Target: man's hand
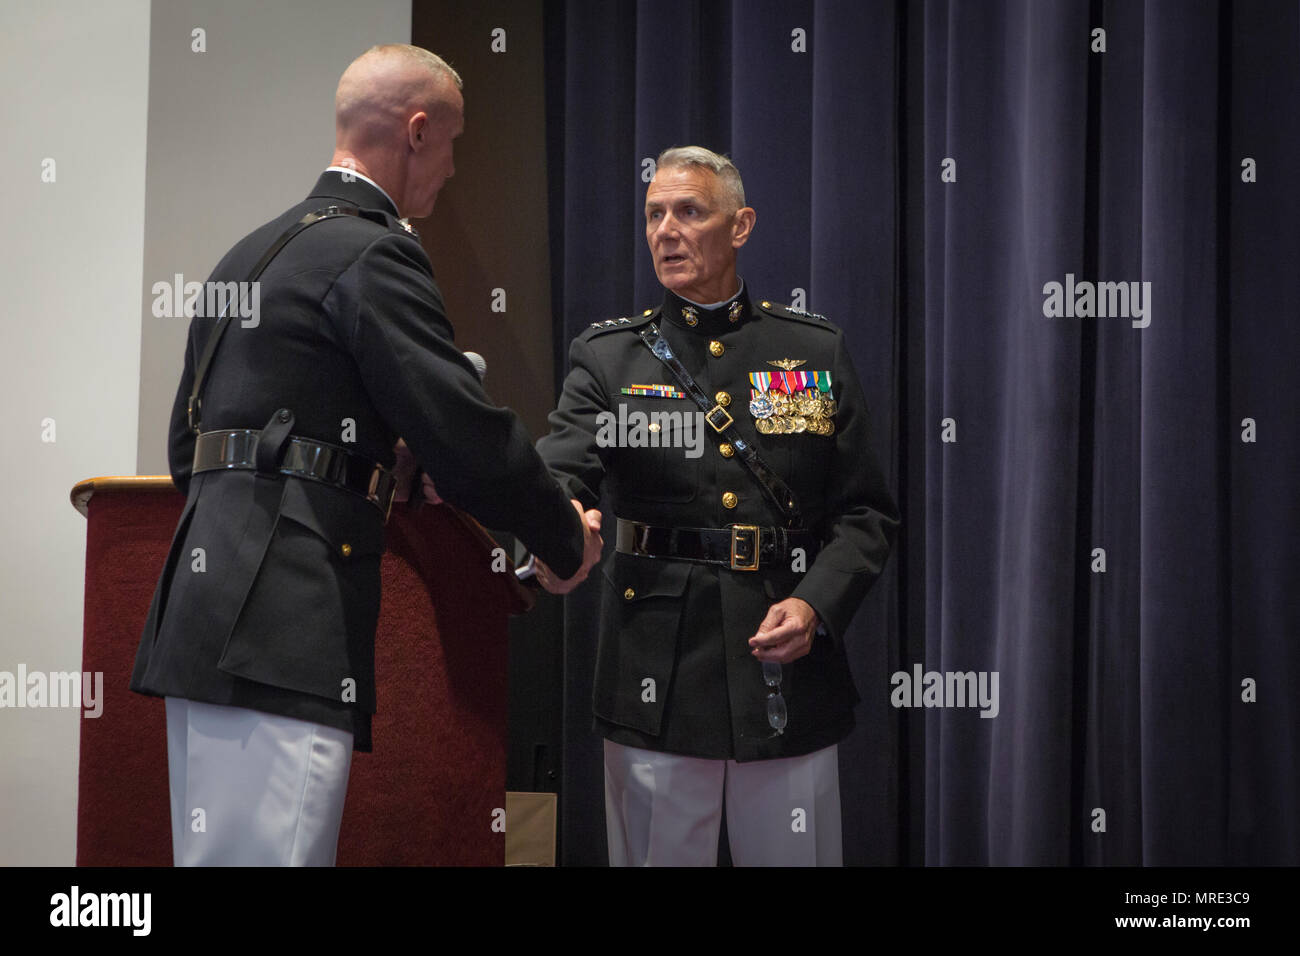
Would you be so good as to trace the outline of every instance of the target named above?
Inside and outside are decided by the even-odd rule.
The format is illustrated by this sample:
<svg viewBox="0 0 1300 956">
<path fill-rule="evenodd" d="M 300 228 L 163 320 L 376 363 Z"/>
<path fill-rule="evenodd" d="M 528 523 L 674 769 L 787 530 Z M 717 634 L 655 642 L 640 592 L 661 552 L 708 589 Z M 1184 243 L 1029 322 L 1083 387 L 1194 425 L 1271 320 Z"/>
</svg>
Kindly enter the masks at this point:
<svg viewBox="0 0 1300 956">
<path fill-rule="evenodd" d="M 427 504 L 434 505 L 441 504 L 443 500 L 437 493 L 434 483 L 427 473 L 421 471 L 421 488 L 423 499 Z"/>
<path fill-rule="evenodd" d="M 820 623 L 817 613 L 802 599 L 792 597 L 771 606 L 756 633 L 749 641 L 754 656 L 761 661 L 770 661 L 784 664 L 789 663 L 810 652 L 814 635 Z"/>
<path fill-rule="evenodd" d="M 408 500 L 414 476 L 418 466 L 416 460 L 403 439 L 399 439 L 394 447 L 395 462 L 392 472 L 395 484 L 395 490 L 393 498 L 394 503 L 403 503 Z"/>
<path fill-rule="evenodd" d="M 584 557 L 580 569 L 569 579 L 559 579 L 539 558 L 536 563 L 537 576 L 538 580 L 546 590 L 554 594 L 566 594 L 573 590 L 586 579 L 590 570 L 599 561 L 603 547 L 603 540 L 600 534 L 601 515 L 598 509 L 584 511 L 580 502 L 575 499 L 570 499 L 581 517 L 584 535 Z"/>
<path fill-rule="evenodd" d="M 399 439 L 394 447 L 396 461 L 392 472 L 395 483 L 394 503 L 403 503 L 409 500 L 415 474 L 419 466 L 403 439 Z M 443 503 L 431 478 L 421 470 L 421 493 L 425 503 L 433 505 Z"/>
</svg>

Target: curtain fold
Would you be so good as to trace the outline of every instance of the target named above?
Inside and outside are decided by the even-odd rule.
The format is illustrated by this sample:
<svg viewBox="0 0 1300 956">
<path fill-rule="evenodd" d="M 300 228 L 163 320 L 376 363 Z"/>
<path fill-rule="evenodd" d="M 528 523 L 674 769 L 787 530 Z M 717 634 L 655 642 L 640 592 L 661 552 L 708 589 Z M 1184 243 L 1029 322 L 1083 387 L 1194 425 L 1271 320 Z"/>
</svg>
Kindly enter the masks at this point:
<svg viewBox="0 0 1300 956">
<path fill-rule="evenodd" d="M 589 322 L 636 312 L 659 301 L 641 220 L 646 162 L 667 146 L 697 143 L 733 156 L 758 220 L 739 269 L 754 295 L 803 305 L 844 327 L 873 417 L 873 442 L 904 510 L 900 544 L 846 639 L 862 700 L 855 732 L 840 748 L 847 864 L 1171 864 L 1300 863 L 1300 651 L 1300 494 L 1300 392 L 1295 371 L 1300 354 L 1300 190 L 1293 172 L 1300 154 L 1300 4 L 1292 0 L 1251 3 L 1094 0 L 954 2 L 582 2 L 548 1 L 550 152 L 556 339 L 562 349 Z M 596 607 L 584 588 L 567 602 L 563 862 L 603 863 L 601 744 L 589 727 Z M 892 675 L 922 671 L 997 676 L 997 707 L 895 707 Z"/>
</svg>

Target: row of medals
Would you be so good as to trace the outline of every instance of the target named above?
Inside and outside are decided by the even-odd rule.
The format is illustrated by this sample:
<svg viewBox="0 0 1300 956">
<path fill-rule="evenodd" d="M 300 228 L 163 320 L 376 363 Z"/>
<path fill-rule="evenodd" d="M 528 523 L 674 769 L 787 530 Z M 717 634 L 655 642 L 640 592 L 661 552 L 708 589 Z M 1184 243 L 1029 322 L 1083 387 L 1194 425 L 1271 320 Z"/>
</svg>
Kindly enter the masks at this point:
<svg viewBox="0 0 1300 956">
<path fill-rule="evenodd" d="M 756 420 L 756 429 L 763 434 L 773 434 L 810 433 L 826 437 L 834 433 L 835 425 L 832 419 L 836 409 L 836 402 L 819 394 L 802 393 L 791 395 L 781 392 L 768 391 L 754 398 L 750 404 L 750 410 Z"/>
</svg>

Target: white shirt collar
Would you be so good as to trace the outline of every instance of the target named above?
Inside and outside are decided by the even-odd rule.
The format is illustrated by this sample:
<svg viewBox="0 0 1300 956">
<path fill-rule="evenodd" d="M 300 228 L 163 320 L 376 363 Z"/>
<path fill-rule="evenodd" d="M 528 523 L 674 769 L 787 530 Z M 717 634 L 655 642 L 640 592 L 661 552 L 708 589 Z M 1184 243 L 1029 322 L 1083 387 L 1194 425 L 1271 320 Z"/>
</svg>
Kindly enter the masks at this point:
<svg viewBox="0 0 1300 956">
<path fill-rule="evenodd" d="M 379 184 L 369 177 L 353 168 L 333 165 L 330 165 L 326 171 L 335 171 L 353 176 L 370 184 L 380 191 L 389 201 L 400 217 L 400 210 L 397 204 L 392 198 Z"/>
<path fill-rule="evenodd" d="M 685 301 L 704 309 L 713 309 L 727 304 L 738 298 L 744 290 L 744 282 L 743 277 L 739 279 L 739 287 L 737 293 L 730 297 L 724 300 L 710 304 L 699 303 L 682 296 L 678 296 Z"/>
</svg>

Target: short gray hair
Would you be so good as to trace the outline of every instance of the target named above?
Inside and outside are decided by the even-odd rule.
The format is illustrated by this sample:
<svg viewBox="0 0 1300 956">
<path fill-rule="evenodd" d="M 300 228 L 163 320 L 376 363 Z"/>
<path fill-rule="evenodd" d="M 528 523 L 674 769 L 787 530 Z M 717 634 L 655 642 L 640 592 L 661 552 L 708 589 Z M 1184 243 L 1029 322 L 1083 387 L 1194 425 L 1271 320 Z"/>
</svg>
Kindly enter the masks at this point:
<svg viewBox="0 0 1300 956">
<path fill-rule="evenodd" d="M 732 207 L 732 212 L 746 206 L 743 183 L 740 174 L 734 163 L 727 157 L 700 146 L 670 147 L 663 151 L 656 160 L 656 169 L 690 167 L 703 167 L 714 173 L 722 186 L 724 197 Z"/>
<path fill-rule="evenodd" d="M 460 76 L 443 58 L 424 48 L 409 44 L 390 43 L 374 45 L 362 55 L 377 53 L 399 55 L 407 60 L 423 66 L 433 73 L 444 76 L 453 82 L 458 90 L 463 90 L 463 82 Z"/>
</svg>

